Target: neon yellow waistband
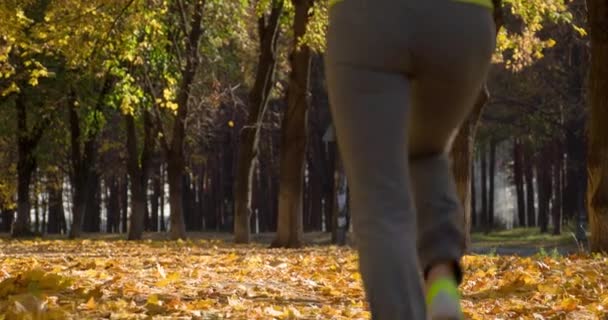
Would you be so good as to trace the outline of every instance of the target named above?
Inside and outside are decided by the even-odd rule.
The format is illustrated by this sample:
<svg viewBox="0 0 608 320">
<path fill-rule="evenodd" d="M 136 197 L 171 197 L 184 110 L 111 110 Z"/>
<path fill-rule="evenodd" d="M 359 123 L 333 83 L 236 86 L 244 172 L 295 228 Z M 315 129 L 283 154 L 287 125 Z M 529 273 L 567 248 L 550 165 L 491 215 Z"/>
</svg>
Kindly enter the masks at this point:
<svg viewBox="0 0 608 320">
<path fill-rule="evenodd" d="M 452 0 L 458 2 L 474 4 L 482 6 L 491 9 L 493 9 L 493 4 L 492 0 Z M 344 0 L 329 0 L 329 2 L 330 8 L 337 3 L 342 1 Z M 425 0 L 420 0 L 423 1 Z"/>
<path fill-rule="evenodd" d="M 458 2 L 474 4 L 482 6 L 487 8 L 492 9 L 494 8 L 492 0 L 454 0 L 452 1 Z"/>
</svg>

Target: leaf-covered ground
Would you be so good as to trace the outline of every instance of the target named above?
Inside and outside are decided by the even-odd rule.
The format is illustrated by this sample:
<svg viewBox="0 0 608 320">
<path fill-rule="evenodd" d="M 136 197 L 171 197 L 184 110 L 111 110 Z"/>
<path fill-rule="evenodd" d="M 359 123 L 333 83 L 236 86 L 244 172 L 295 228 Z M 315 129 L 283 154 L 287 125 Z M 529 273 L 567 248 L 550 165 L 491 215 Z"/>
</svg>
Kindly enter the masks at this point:
<svg viewBox="0 0 608 320">
<path fill-rule="evenodd" d="M 124 241 L 0 241 L 0 319 L 296 319 L 368 319 L 356 263 L 356 255 L 352 250 L 332 247 L 315 247 L 298 250 L 267 249 L 261 246 L 236 246 L 218 241 L 199 240 L 183 242 L 150 241 L 133 243 Z M 462 303 L 470 319 L 606 319 L 608 312 L 608 260 L 606 256 L 535 257 L 531 258 L 468 256 L 465 260 L 466 278 L 462 288 L 465 298 Z"/>
</svg>

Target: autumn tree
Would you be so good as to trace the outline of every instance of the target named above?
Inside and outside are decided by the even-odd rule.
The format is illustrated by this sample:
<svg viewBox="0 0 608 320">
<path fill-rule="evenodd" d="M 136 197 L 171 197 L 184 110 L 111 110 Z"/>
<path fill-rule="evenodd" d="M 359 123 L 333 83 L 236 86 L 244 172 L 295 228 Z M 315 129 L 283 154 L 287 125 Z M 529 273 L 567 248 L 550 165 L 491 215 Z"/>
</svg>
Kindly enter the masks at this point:
<svg viewBox="0 0 608 320">
<path fill-rule="evenodd" d="M 280 20 L 284 6 L 284 0 L 273 0 L 270 4 L 270 13 L 266 13 L 266 8 L 261 7 L 263 12 L 257 20 L 257 30 L 259 42 L 259 52 L 255 79 L 248 98 L 249 112 L 248 117 L 241 134 L 237 164 L 237 174 L 235 184 L 235 201 L 234 234 L 236 243 L 248 243 L 250 239 L 250 234 L 252 210 L 251 206 L 253 193 L 252 186 L 258 158 L 263 122 L 267 112 L 267 108 L 273 84 L 278 52 L 277 44 L 280 33 Z"/>
<path fill-rule="evenodd" d="M 306 33 L 314 2 L 313 0 L 292 0 L 295 12 L 293 23 L 293 47 L 290 57 L 291 70 L 287 95 L 287 108 L 284 112 L 281 136 L 280 167 L 279 213 L 276 239 L 272 246 L 287 247 L 298 247 L 302 245 L 303 223 L 302 217 L 304 168 L 306 145 L 306 115 L 309 104 L 309 87 L 311 60 L 311 49 L 309 45 L 300 41 Z"/>
<path fill-rule="evenodd" d="M 589 104 L 590 116 L 588 126 L 588 168 L 589 172 L 587 202 L 591 234 L 590 245 L 591 250 L 604 252 L 608 251 L 608 132 L 606 132 L 606 123 L 608 119 L 608 2 L 599 0 L 588 0 L 588 21 L 591 40 L 591 60 L 589 84 Z"/>
</svg>

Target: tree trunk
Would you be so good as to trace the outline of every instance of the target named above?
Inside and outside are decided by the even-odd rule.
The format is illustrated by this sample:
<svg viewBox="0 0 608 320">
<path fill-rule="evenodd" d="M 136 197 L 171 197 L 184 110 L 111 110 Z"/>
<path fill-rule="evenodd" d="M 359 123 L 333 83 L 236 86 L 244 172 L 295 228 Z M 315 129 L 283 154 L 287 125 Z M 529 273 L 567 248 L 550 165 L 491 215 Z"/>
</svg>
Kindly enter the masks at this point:
<svg viewBox="0 0 608 320">
<path fill-rule="evenodd" d="M 334 179 L 335 183 L 333 200 L 334 208 L 333 206 L 332 227 L 332 243 L 339 245 L 346 245 L 346 235 L 348 231 L 347 226 L 348 185 L 346 177 L 340 156 L 336 154 L 335 161 L 335 166 Z"/>
<path fill-rule="evenodd" d="M 274 0 L 269 17 L 260 17 L 258 21 L 258 31 L 260 50 L 255 81 L 249 96 L 249 115 L 241 134 L 237 168 L 237 175 L 234 188 L 235 204 L 234 234 L 236 243 L 248 243 L 250 239 L 250 221 L 252 213 L 252 183 L 259 151 L 259 141 L 261 137 L 261 131 L 267 108 L 269 96 L 273 86 L 274 71 L 276 63 L 277 43 L 280 32 L 279 23 L 283 8 L 283 0 Z"/>
<path fill-rule="evenodd" d="M 68 100 L 71 145 L 72 185 L 74 189 L 73 196 L 73 219 L 70 231 L 69 238 L 73 239 L 81 236 L 86 211 L 93 215 L 90 225 L 92 231 L 98 230 L 101 210 L 97 210 L 100 206 L 98 199 L 99 193 L 99 174 L 96 170 L 96 164 L 98 148 L 97 141 L 97 137 L 99 129 L 95 127 L 89 128 L 84 136 L 81 131 L 80 124 L 80 118 L 77 109 L 77 96 L 72 88 Z M 96 102 L 95 110 L 99 111 L 105 102 L 105 98 L 112 88 L 113 82 L 110 76 L 106 76 Z M 83 149 L 81 153 L 81 142 L 83 145 Z M 89 203 L 89 209 L 86 208 Z"/>
<path fill-rule="evenodd" d="M 96 156 L 96 146 L 94 134 L 88 132 L 84 146 L 84 152 L 81 152 L 81 142 L 82 136 L 79 116 L 77 110 L 75 93 L 72 92 L 69 104 L 69 113 L 71 145 L 72 178 L 73 194 L 73 203 L 72 212 L 73 218 L 69 236 L 70 240 L 81 236 L 86 208 L 91 191 L 92 177 L 94 173 L 94 160 Z"/>
<path fill-rule="evenodd" d="M 180 159 L 176 156 L 168 158 L 168 165 L 167 170 L 168 174 L 169 190 L 170 216 L 170 228 L 171 238 L 175 240 L 178 239 L 186 239 L 186 232 L 184 220 L 183 202 L 182 195 L 182 175 L 184 170 L 184 166 Z"/>
<path fill-rule="evenodd" d="M 100 231 L 101 217 L 101 191 L 100 187 L 101 181 L 100 174 L 96 170 L 92 170 L 89 174 L 88 181 L 87 180 L 88 186 L 87 188 L 88 194 L 86 197 L 87 203 L 85 207 L 84 224 L 83 224 L 85 232 L 94 233 Z"/>
<path fill-rule="evenodd" d="M 553 168 L 553 176 L 554 198 L 552 210 L 553 234 L 557 235 L 561 234 L 563 213 L 562 212 L 563 206 L 562 208 L 563 180 L 563 154 L 560 141 L 556 141 L 554 144 L 554 150 L 555 164 Z"/>
<path fill-rule="evenodd" d="M 482 206 L 481 213 L 481 225 L 486 233 L 489 229 L 489 217 L 488 194 L 488 179 L 487 175 L 488 171 L 487 150 L 484 142 L 480 149 L 481 155 L 481 200 Z"/>
<path fill-rule="evenodd" d="M 127 233 L 129 205 L 128 193 L 129 183 L 127 177 L 123 177 L 120 181 L 120 189 L 119 193 L 120 197 L 120 226 L 121 226 L 120 231 L 122 233 Z"/>
<path fill-rule="evenodd" d="M 489 176 L 489 184 L 488 207 L 488 232 L 492 231 L 495 226 L 495 186 L 496 164 L 496 154 L 497 140 L 492 139 L 490 143 Z"/>
<path fill-rule="evenodd" d="M 114 175 L 108 179 L 108 188 L 109 194 L 107 197 L 107 221 L 106 232 L 111 233 L 119 233 L 120 217 L 121 208 L 120 201 L 120 186 L 118 180 Z"/>
<path fill-rule="evenodd" d="M 470 191 L 471 171 L 471 163 L 473 159 L 473 148 L 475 140 L 475 136 L 482 112 L 489 98 L 489 92 L 486 85 L 484 85 L 469 115 L 461 127 L 453 143 L 451 154 L 453 171 L 458 194 L 464 209 L 463 220 L 463 225 L 465 248 L 470 248 L 471 241 L 470 237 L 471 225 Z M 494 6 L 494 10 L 493 14 L 497 33 L 503 25 L 502 0 L 492 0 Z"/>
<path fill-rule="evenodd" d="M 170 191 L 170 196 L 171 214 L 170 235 L 172 239 L 182 239 L 186 238 L 186 231 L 184 221 L 184 213 L 182 199 L 182 184 L 181 177 L 185 170 L 185 159 L 184 148 L 186 137 L 186 123 L 191 95 L 194 82 L 201 59 L 200 54 L 200 45 L 204 30 L 202 24 L 206 0 L 196 0 L 194 6 L 191 21 L 189 25 L 190 29 L 185 39 L 185 52 L 183 53 L 185 61 L 185 66 L 181 71 L 181 80 L 176 100 L 178 105 L 177 114 L 174 121 L 172 139 L 170 145 L 163 139 L 165 151 L 168 157 L 167 161 L 168 165 L 168 179 Z M 185 15 L 180 6 L 176 6 L 178 15 Z M 182 25 L 183 29 L 188 29 L 188 26 Z"/>
<path fill-rule="evenodd" d="M 193 198 L 195 194 L 192 189 L 192 177 L 189 172 L 182 175 L 182 202 L 184 213 L 184 219 L 185 223 L 186 231 L 196 231 L 195 213 L 193 211 Z"/>
<path fill-rule="evenodd" d="M 309 46 L 303 45 L 298 49 L 296 45 L 301 37 L 305 35 L 313 4 L 313 0 L 292 0 L 295 10 L 293 26 L 294 34 L 294 47 L 290 58 L 291 70 L 289 86 L 287 94 L 287 110 L 285 110 L 282 126 L 280 157 L 279 211 L 277 233 L 273 246 L 278 247 L 287 247 L 296 248 L 302 245 L 303 226 L 302 215 L 302 192 L 306 146 L 306 115 L 309 103 L 308 99 L 311 52 Z"/>
<path fill-rule="evenodd" d="M 589 26 L 591 38 L 591 60 L 589 86 L 589 103 L 590 114 L 588 126 L 588 177 L 587 202 L 591 235 L 590 242 L 590 249 L 595 252 L 608 252 L 608 128 L 606 124 L 608 117 L 608 2 L 604 0 L 587 0 Z"/>
<path fill-rule="evenodd" d="M 137 145 L 137 138 L 135 126 L 135 120 L 132 114 L 125 114 L 125 118 L 127 138 L 127 166 L 129 177 L 131 181 L 130 187 L 131 195 L 131 212 L 128 236 L 128 240 L 140 240 L 143 236 L 146 211 L 146 195 L 144 187 L 143 189 L 144 175 L 140 163 L 139 151 Z"/>
<path fill-rule="evenodd" d="M 486 87 L 484 87 L 477 99 L 472 112 L 460 129 L 453 143 L 451 152 L 452 164 L 452 169 L 459 198 L 463 208 L 463 215 L 464 219 L 463 223 L 466 249 L 470 247 L 471 241 L 470 237 L 471 231 L 471 215 L 472 213 L 470 188 L 471 190 L 471 164 L 473 161 L 473 155 L 476 131 L 483 108 L 490 97 Z M 483 205 L 484 198 L 486 194 L 482 188 L 482 216 L 486 214 L 486 209 Z M 485 180 L 482 173 L 482 184 Z M 482 223 L 486 221 L 482 219 Z"/>
<path fill-rule="evenodd" d="M 311 230 L 317 231 L 321 231 L 322 215 L 322 183 L 323 173 L 320 167 L 320 161 L 315 161 L 318 166 L 314 167 L 310 173 L 309 180 L 310 191 L 309 198 L 309 203 L 310 217 L 311 219 L 310 224 Z M 319 157 L 319 150 L 314 150 L 316 151 L 313 157 Z"/>
<path fill-rule="evenodd" d="M 520 227 L 526 227 L 526 211 L 525 198 L 524 185 L 523 162 L 523 149 L 521 140 L 519 138 L 515 138 L 513 146 L 513 154 L 514 164 L 513 168 L 514 182 L 516 191 L 517 207 L 517 215 L 518 221 L 517 225 Z"/>
<path fill-rule="evenodd" d="M 37 145 L 40 140 L 44 128 L 40 126 L 34 129 L 33 133 L 29 133 L 27 122 L 27 108 L 25 98 L 25 93 L 20 93 L 17 97 L 15 104 L 17 113 L 17 144 L 18 151 L 17 174 L 17 216 L 12 225 L 11 230 L 12 237 L 25 237 L 33 235 L 30 224 L 30 212 L 31 208 L 30 189 L 32 176 L 37 166 L 36 156 L 34 152 Z"/>
<path fill-rule="evenodd" d="M 478 219 L 477 204 L 476 179 L 475 168 L 475 160 L 471 161 L 470 176 L 471 174 L 470 183 L 470 199 L 471 197 L 470 206 L 470 225 L 471 229 L 475 228 L 479 223 Z"/>
<path fill-rule="evenodd" d="M 56 174 L 52 174 L 54 175 L 49 175 L 47 184 L 48 202 L 48 220 L 47 227 L 45 231 L 49 234 L 57 234 L 62 233 L 62 225 L 62 221 L 65 221 L 65 218 L 63 204 L 63 180 Z"/>
<path fill-rule="evenodd" d="M 539 207 L 538 220 L 541 233 L 545 233 L 548 232 L 548 220 L 552 194 L 552 170 L 548 147 L 544 147 L 541 153 L 541 156 L 537 165 L 538 179 Z"/>
<path fill-rule="evenodd" d="M 536 227 L 536 210 L 535 201 L 534 168 L 534 160 L 531 148 L 528 142 L 524 146 L 524 174 L 526 197 L 526 205 L 527 227 Z"/>
<path fill-rule="evenodd" d="M 154 169 L 152 176 L 152 194 L 150 199 L 151 209 L 151 231 L 155 232 L 159 231 L 159 211 L 161 191 L 160 167 L 160 163 L 155 163 L 153 167 Z"/>
<path fill-rule="evenodd" d="M 160 230 L 162 232 L 166 232 L 167 228 L 166 229 L 165 210 L 165 200 L 166 172 L 165 167 L 164 167 L 161 162 L 159 175 L 160 177 L 159 202 L 160 210 L 159 208 Z"/>
<path fill-rule="evenodd" d="M 39 195 L 40 193 L 38 189 L 39 189 L 39 184 L 38 173 L 37 175 L 35 171 L 34 182 L 34 188 L 32 196 L 33 196 L 34 200 L 34 233 L 36 234 L 40 234 L 40 204 Z"/>
<path fill-rule="evenodd" d="M 197 212 L 199 217 L 199 221 L 200 231 L 206 231 L 206 224 L 205 217 L 206 219 L 205 212 L 206 214 L 205 205 L 205 182 L 207 171 L 206 165 L 200 165 L 199 176 L 197 180 L 197 196 L 198 200 L 197 205 Z"/>
<path fill-rule="evenodd" d="M 332 232 L 333 228 L 333 214 L 335 202 L 335 175 L 336 167 L 337 147 L 335 142 L 329 142 L 324 145 L 326 149 L 324 162 L 326 163 L 325 168 L 326 171 L 325 174 L 327 178 L 324 182 L 324 200 L 325 230 L 328 232 Z"/>
</svg>

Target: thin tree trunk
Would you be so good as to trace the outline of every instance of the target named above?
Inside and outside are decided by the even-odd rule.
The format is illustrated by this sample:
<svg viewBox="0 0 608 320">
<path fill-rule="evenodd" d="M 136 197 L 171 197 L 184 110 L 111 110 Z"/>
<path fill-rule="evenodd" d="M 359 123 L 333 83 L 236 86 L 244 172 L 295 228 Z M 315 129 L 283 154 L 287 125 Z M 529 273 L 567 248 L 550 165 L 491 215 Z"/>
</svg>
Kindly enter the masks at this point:
<svg viewBox="0 0 608 320">
<path fill-rule="evenodd" d="M 534 160 L 531 148 L 528 142 L 524 146 L 524 165 L 524 174 L 526 197 L 526 205 L 527 227 L 536 227 L 536 215 L 535 196 L 534 173 Z"/>
<path fill-rule="evenodd" d="M 204 33 L 203 24 L 203 17 L 206 0 L 195 1 L 188 34 L 186 35 L 184 56 L 185 62 L 185 66 L 181 71 L 181 80 L 176 100 L 178 105 L 177 114 L 174 121 L 172 139 L 170 144 L 163 140 L 168 165 L 169 199 L 171 208 L 170 221 L 171 219 L 170 232 L 171 239 L 181 239 L 186 238 L 186 230 L 184 220 L 184 207 L 182 201 L 182 184 L 181 177 L 185 170 L 185 159 L 184 148 L 186 137 L 186 123 L 191 95 L 194 82 L 201 59 L 200 54 L 200 44 Z M 175 6 L 177 10 L 176 14 L 185 16 L 185 14 L 179 6 Z M 188 29 L 188 26 L 182 25 L 183 29 Z"/>
<path fill-rule="evenodd" d="M 283 115 L 280 156 L 280 168 L 279 211 L 277 233 L 273 246 L 278 247 L 287 247 L 296 248 L 302 245 L 303 226 L 302 215 L 303 178 L 306 147 L 306 115 L 309 103 L 308 99 L 311 59 L 311 50 L 307 45 L 303 45 L 298 49 L 295 44 L 290 58 L 291 68 L 290 80 L 287 95 L 287 109 Z M 293 25 L 294 35 L 294 43 L 298 43 L 300 38 L 305 35 L 311 15 L 311 9 L 313 5 L 313 0 L 292 0 L 295 10 Z"/>
<path fill-rule="evenodd" d="M 335 175 L 336 167 L 337 147 L 335 142 L 329 142 L 325 144 L 327 150 L 325 153 L 326 172 L 325 174 L 327 178 L 324 182 L 324 188 L 325 190 L 324 195 L 325 205 L 324 209 L 325 217 L 325 227 L 327 232 L 332 232 L 333 228 L 333 213 L 335 202 Z"/>
<path fill-rule="evenodd" d="M 129 182 L 127 177 L 122 177 L 120 183 L 120 206 L 121 210 L 120 217 L 121 233 L 127 233 L 128 221 L 129 203 L 128 194 Z"/>
<path fill-rule="evenodd" d="M 186 232 L 184 220 L 184 214 L 182 196 L 182 175 L 184 168 L 184 166 L 180 159 L 176 157 L 170 157 L 168 160 L 167 176 L 168 176 L 169 187 L 170 217 L 170 230 L 172 239 L 182 239 L 186 238 Z"/>
<path fill-rule="evenodd" d="M 2 215 L 2 231 L 5 232 L 10 232 L 12 227 L 15 214 L 15 210 L 13 209 L 3 209 L 1 213 Z"/>
<path fill-rule="evenodd" d="M 34 215 L 35 219 L 34 224 L 34 233 L 39 235 L 40 231 L 40 201 L 39 197 L 40 193 L 38 190 L 39 184 L 38 174 L 35 171 L 33 193 L 32 195 L 34 199 Z"/>
<path fill-rule="evenodd" d="M 311 229 L 315 231 L 321 231 L 322 215 L 322 177 L 323 177 L 321 169 L 317 167 L 311 174 L 309 178 L 310 192 L 309 199 L 310 201 Z M 320 152 L 317 150 L 315 153 L 314 157 L 318 157 Z M 319 161 L 316 161 L 317 165 L 321 166 L 320 165 Z"/>
<path fill-rule="evenodd" d="M 120 217 L 121 208 L 120 203 L 120 186 L 118 180 L 115 176 L 111 176 L 108 181 L 108 187 L 109 195 L 107 199 L 107 221 L 106 232 L 111 233 L 119 233 Z"/>
<path fill-rule="evenodd" d="M 488 207 L 488 233 L 495 227 L 495 186 L 496 164 L 496 156 L 497 140 L 492 139 L 490 143 L 489 173 L 489 184 Z"/>
<path fill-rule="evenodd" d="M 88 194 L 86 198 L 87 203 L 85 207 L 84 224 L 84 231 L 90 233 L 99 232 L 101 223 L 101 190 L 100 186 L 101 182 L 100 174 L 95 170 L 93 169 L 89 174 L 87 181 L 89 186 L 87 188 Z"/>
<path fill-rule="evenodd" d="M 483 229 L 487 232 L 489 229 L 489 217 L 488 194 L 488 176 L 487 178 L 488 168 L 487 151 L 486 147 L 484 143 L 480 149 L 481 155 L 481 190 L 482 214 L 481 225 Z"/>
<path fill-rule="evenodd" d="M 471 166 L 470 170 L 471 174 L 470 183 L 470 195 L 471 199 L 470 204 L 470 225 L 471 229 L 475 228 L 478 224 L 478 220 L 477 203 L 476 181 L 475 166 L 475 160 L 471 161 Z"/>
<path fill-rule="evenodd" d="M 151 231 L 155 232 L 159 231 L 159 211 L 161 192 L 160 164 L 157 163 L 153 166 L 154 170 L 152 174 L 152 194 L 150 199 L 151 209 Z"/>
<path fill-rule="evenodd" d="M 554 198 L 552 211 L 553 233 L 555 235 L 561 234 L 562 226 L 562 219 L 563 215 L 562 210 L 563 176 L 563 155 L 560 144 L 557 140 L 554 144 L 554 148 L 555 164 L 553 168 L 553 180 L 554 192 L 553 190 Z"/>
<path fill-rule="evenodd" d="M 247 121 L 241 133 L 237 169 L 237 174 L 234 191 L 235 199 L 235 208 L 234 231 L 236 243 L 248 243 L 250 239 L 250 221 L 252 214 L 252 189 L 253 177 L 259 152 L 259 143 L 261 136 L 263 122 L 265 117 L 270 93 L 272 89 L 276 62 L 277 42 L 280 32 L 279 24 L 283 9 L 284 0 L 273 0 L 271 12 L 268 17 L 260 17 L 258 21 L 258 31 L 260 50 L 255 81 L 249 96 L 249 104 L 250 108 Z"/>
<path fill-rule="evenodd" d="M 128 236 L 128 240 L 138 240 L 142 239 L 145 226 L 146 204 L 146 193 L 143 185 L 144 175 L 142 168 L 140 166 L 140 159 L 137 144 L 137 136 L 135 126 L 135 120 L 132 114 L 125 114 L 125 118 L 127 137 L 127 166 L 128 172 L 131 182 L 130 186 L 131 196 L 131 212 Z"/>
<path fill-rule="evenodd" d="M 62 229 L 61 222 L 64 218 L 63 197 L 63 182 L 61 178 L 57 174 L 49 175 L 47 184 L 48 202 L 48 220 L 47 227 L 45 231 L 49 234 L 57 234 L 61 233 Z"/>
<path fill-rule="evenodd" d="M 17 174 L 17 217 L 13 222 L 11 228 L 11 233 L 12 237 L 25 237 L 33 235 L 30 224 L 30 214 L 31 206 L 30 189 L 32 177 L 37 165 L 36 156 L 34 152 L 37 145 L 42 135 L 44 128 L 40 126 L 34 129 L 33 134 L 28 130 L 27 119 L 27 108 L 25 99 L 25 93 L 19 93 L 15 103 L 17 114 L 17 145 L 18 151 Z"/>
<path fill-rule="evenodd" d="M 513 146 L 513 151 L 514 165 L 513 170 L 515 187 L 516 191 L 517 207 L 517 215 L 518 221 L 517 225 L 520 227 L 526 227 L 526 215 L 525 194 L 524 190 L 523 157 L 523 149 L 521 140 L 519 138 L 515 138 Z"/>
<path fill-rule="evenodd" d="M 160 179 L 159 199 L 160 213 L 159 217 L 160 221 L 160 231 L 162 232 L 166 232 L 167 228 L 166 229 L 165 210 L 165 199 L 166 173 L 165 168 L 161 161 L 160 168 Z"/>
<path fill-rule="evenodd" d="M 552 169 L 547 147 L 544 147 L 537 166 L 538 178 L 539 207 L 538 219 L 541 233 L 545 233 L 548 232 L 549 213 L 552 195 Z"/>
<path fill-rule="evenodd" d="M 94 224 L 99 217 L 101 212 L 94 207 L 99 205 L 96 198 L 99 190 L 99 175 L 96 171 L 97 149 L 98 151 L 97 138 L 98 129 L 94 128 L 90 128 L 84 136 L 80 127 L 80 118 L 77 109 L 77 97 L 75 92 L 71 88 L 70 96 L 68 100 L 71 146 L 72 178 L 72 185 L 74 189 L 73 198 L 73 218 L 69 236 L 72 239 L 80 237 L 82 232 L 83 224 L 88 203 L 90 208 L 88 210 L 93 216 L 90 226 Z M 104 100 L 112 88 L 112 79 L 107 75 L 104 81 L 96 103 L 96 110 L 101 110 Z M 89 228 L 93 230 L 98 230 L 99 222 L 95 228 Z M 81 142 L 83 146 L 81 153 Z M 89 201 L 93 201 L 92 206 Z"/>
<path fill-rule="evenodd" d="M 608 117 L 608 2 L 604 0 L 587 0 L 589 26 L 591 38 L 591 59 L 589 89 L 590 114 L 588 126 L 588 177 L 587 202 L 591 235 L 590 242 L 590 249 L 595 252 L 608 252 L 608 246 L 608 128 L 606 124 Z"/>
<path fill-rule="evenodd" d="M 335 160 L 335 166 L 334 179 L 335 183 L 333 201 L 334 205 L 333 209 L 332 226 L 332 243 L 340 245 L 346 245 L 346 235 L 348 231 L 347 218 L 348 192 L 348 188 L 347 181 L 343 166 L 339 155 L 336 155 Z"/>
<path fill-rule="evenodd" d="M 452 164 L 452 170 L 454 177 L 459 199 L 463 207 L 463 216 L 464 240 L 466 248 L 470 248 L 471 240 L 470 236 L 471 232 L 472 212 L 470 197 L 471 198 L 470 190 L 471 186 L 471 164 L 473 160 L 475 137 L 480 116 L 483 109 L 489 98 L 489 93 L 485 85 L 474 105 L 473 110 L 465 122 L 461 127 L 453 143 L 451 152 Z M 482 215 L 486 214 L 486 207 L 482 207 Z M 482 190 L 482 201 L 486 193 Z M 483 175 L 482 182 L 485 181 Z M 486 221 L 482 219 L 482 223 Z"/>
</svg>

